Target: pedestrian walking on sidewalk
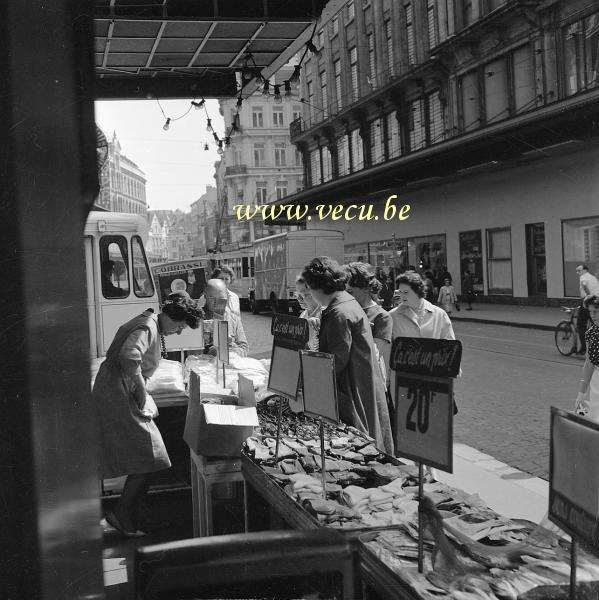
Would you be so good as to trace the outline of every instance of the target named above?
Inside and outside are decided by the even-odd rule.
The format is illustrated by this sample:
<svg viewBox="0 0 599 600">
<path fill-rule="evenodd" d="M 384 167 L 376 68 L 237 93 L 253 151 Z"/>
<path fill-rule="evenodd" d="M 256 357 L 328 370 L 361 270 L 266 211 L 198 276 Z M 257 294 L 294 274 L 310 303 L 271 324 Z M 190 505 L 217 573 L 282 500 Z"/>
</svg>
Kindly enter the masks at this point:
<svg viewBox="0 0 599 600">
<path fill-rule="evenodd" d="M 465 310 L 472 310 L 472 303 L 475 297 L 474 288 L 474 283 L 471 275 L 468 271 L 464 271 L 462 282 L 462 300 L 468 304 Z"/>
<path fill-rule="evenodd" d="M 599 281 L 594 275 L 590 273 L 586 264 L 579 264 L 576 268 L 576 272 L 579 276 L 579 286 L 581 303 L 578 315 L 577 326 L 580 343 L 578 354 L 586 354 L 586 348 L 585 333 L 586 331 L 589 317 L 589 313 L 585 305 L 585 298 L 592 296 L 599 296 Z"/>
<path fill-rule="evenodd" d="M 586 331 L 586 345 L 588 352 L 582 371 L 578 393 L 576 401 L 575 410 L 578 414 L 582 414 L 595 421 L 599 421 L 599 295 L 593 295 L 584 299 L 585 307 L 594 325 Z"/>
<path fill-rule="evenodd" d="M 440 289 L 439 294 L 437 302 L 445 311 L 450 316 L 455 308 L 459 309 L 459 305 L 457 302 L 457 296 L 453 287 L 450 281 L 447 277 L 444 281 L 444 285 Z"/>
</svg>

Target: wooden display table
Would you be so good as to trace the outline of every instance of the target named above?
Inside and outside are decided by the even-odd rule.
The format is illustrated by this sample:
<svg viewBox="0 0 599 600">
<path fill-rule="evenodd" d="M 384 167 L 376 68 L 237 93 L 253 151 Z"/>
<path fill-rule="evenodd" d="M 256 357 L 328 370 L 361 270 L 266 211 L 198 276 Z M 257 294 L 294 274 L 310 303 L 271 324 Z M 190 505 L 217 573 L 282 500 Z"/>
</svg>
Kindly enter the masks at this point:
<svg viewBox="0 0 599 600">
<path fill-rule="evenodd" d="M 201 537 L 213 535 L 213 517 L 212 492 L 215 485 L 238 482 L 243 482 L 241 471 L 241 458 L 211 457 L 200 456 L 190 449 L 193 520 L 193 537 Z"/>
</svg>

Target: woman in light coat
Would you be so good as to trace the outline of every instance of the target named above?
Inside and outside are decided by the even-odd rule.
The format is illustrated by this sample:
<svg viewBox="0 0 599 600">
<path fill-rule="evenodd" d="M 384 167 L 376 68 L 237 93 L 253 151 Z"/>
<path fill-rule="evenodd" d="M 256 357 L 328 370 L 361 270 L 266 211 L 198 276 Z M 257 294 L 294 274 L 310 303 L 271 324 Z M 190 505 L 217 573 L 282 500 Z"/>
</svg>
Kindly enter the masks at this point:
<svg viewBox="0 0 599 600">
<path fill-rule="evenodd" d="M 170 467 L 171 463 L 159 430 L 153 420 L 158 413 L 155 403 L 146 390 L 146 383 L 158 367 L 164 342 L 163 336 L 180 333 L 186 327 L 197 328 L 203 315 L 196 303 L 186 292 L 177 292 L 169 295 L 160 313 L 156 315 L 151 308 L 129 321 L 119 328 L 95 379 L 92 395 L 99 435 L 100 477 L 111 478 L 127 475 L 123 492 L 115 509 L 106 513 L 106 521 L 126 537 L 138 537 L 144 533 L 138 530 L 138 510 L 148 488 L 153 473 Z"/>
</svg>

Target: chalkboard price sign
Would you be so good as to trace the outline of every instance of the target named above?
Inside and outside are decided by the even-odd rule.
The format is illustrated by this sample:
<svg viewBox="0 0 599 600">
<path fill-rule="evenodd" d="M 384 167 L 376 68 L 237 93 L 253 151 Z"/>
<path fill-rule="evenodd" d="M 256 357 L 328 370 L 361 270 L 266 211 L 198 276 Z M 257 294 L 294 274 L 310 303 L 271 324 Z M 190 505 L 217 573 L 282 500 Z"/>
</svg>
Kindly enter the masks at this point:
<svg viewBox="0 0 599 600">
<path fill-rule="evenodd" d="M 398 455 L 450 472 L 453 468 L 452 459 L 453 422 L 452 383 L 451 379 L 431 378 L 402 374 L 396 374 L 395 391 L 396 415 L 396 451 Z"/>
<path fill-rule="evenodd" d="M 453 340 L 444 340 L 424 338 L 397 337 L 393 342 L 390 363 L 390 368 L 397 371 L 436 377 L 455 377 L 459 374 L 462 351 L 461 341 Z"/>
<path fill-rule="evenodd" d="M 309 338 L 309 326 L 307 320 L 295 316 L 280 314 L 275 314 L 272 319 L 271 328 L 271 332 L 275 339 L 276 345 L 283 346 L 290 348 L 303 349 Z"/>
</svg>

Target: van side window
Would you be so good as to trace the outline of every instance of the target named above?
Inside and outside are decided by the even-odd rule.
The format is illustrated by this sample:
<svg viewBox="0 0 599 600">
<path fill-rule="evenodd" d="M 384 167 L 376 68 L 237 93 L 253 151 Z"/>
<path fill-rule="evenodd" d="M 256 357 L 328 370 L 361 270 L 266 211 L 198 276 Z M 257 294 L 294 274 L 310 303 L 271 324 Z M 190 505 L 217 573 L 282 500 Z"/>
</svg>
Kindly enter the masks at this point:
<svg viewBox="0 0 599 600">
<path fill-rule="evenodd" d="M 142 298 L 154 296 L 154 286 L 149 268 L 147 262 L 142 240 L 139 236 L 133 236 L 131 240 L 131 245 L 133 264 L 133 286 L 135 295 Z"/>
<path fill-rule="evenodd" d="M 122 236 L 103 236 L 99 241 L 100 251 L 102 292 L 105 297 L 110 299 L 128 297 L 130 289 L 128 266 L 128 251 L 126 238 Z"/>
</svg>

